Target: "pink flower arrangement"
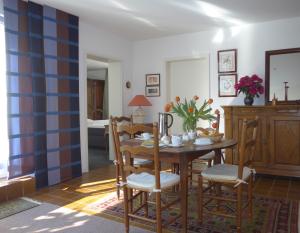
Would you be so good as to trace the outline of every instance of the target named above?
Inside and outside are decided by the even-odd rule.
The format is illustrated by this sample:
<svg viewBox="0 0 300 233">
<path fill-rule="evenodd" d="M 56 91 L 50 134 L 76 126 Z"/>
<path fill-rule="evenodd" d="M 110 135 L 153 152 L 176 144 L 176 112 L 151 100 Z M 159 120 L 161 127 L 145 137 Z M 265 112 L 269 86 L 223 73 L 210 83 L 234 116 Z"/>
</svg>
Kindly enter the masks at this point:
<svg viewBox="0 0 300 233">
<path fill-rule="evenodd" d="M 242 77 L 236 85 L 234 86 L 238 93 L 243 93 L 247 96 L 254 97 L 259 97 L 259 94 L 263 94 L 264 92 L 264 88 L 262 84 L 263 82 L 263 80 L 255 74 L 251 76 L 252 77 L 246 76 Z"/>
</svg>

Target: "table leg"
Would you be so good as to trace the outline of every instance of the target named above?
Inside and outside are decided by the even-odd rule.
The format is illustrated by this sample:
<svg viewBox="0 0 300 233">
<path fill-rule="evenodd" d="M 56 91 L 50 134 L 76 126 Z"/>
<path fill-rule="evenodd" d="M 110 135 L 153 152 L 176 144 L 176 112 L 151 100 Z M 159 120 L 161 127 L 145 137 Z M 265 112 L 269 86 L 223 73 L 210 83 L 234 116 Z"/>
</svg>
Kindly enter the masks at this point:
<svg viewBox="0 0 300 233">
<path fill-rule="evenodd" d="M 182 223 L 182 232 L 187 232 L 187 227 L 188 201 L 188 163 L 186 159 L 186 156 L 181 156 L 180 159 L 180 184 L 181 186 L 180 191 L 181 205 Z"/>
<path fill-rule="evenodd" d="M 215 149 L 214 152 L 215 152 L 214 165 L 219 164 L 220 164 L 222 159 L 221 160 L 222 156 L 222 152 L 221 149 Z"/>
</svg>

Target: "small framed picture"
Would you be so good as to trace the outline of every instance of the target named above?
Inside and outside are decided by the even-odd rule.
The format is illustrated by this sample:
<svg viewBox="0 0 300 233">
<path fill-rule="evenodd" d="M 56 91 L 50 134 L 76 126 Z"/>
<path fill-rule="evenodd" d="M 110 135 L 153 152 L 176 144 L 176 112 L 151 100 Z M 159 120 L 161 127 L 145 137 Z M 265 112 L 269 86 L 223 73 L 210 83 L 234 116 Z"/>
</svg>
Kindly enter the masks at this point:
<svg viewBox="0 0 300 233">
<path fill-rule="evenodd" d="M 160 85 L 160 74 L 146 74 L 146 86 L 153 86 Z"/>
<path fill-rule="evenodd" d="M 235 97 L 237 96 L 237 92 L 234 87 L 237 82 L 237 74 L 220 74 L 219 77 L 219 97 Z"/>
<path fill-rule="evenodd" d="M 228 50 L 222 50 L 218 51 L 218 72 L 221 73 L 232 73 L 237 72 L 237 49 L 232 49 Z"/>
<path fill-rule="evenodd" d="M 160 86 L 146 86 L 145 93 L 146 91 L 146 96 L 149 97 L 159 97 L 160 95 Z"/>
</svg>

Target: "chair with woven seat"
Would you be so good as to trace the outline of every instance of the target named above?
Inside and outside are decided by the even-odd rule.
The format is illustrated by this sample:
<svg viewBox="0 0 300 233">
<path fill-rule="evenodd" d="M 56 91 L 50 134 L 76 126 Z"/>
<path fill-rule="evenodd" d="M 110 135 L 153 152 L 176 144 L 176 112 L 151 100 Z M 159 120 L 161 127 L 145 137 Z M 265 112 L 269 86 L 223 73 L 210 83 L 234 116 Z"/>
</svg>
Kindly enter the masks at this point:
<svg viewBox="0 0 300 233">
<path fill-rule="evenodd" d="M 162 211 L 167 209 L 181 200 L 178 198 L 169 203 L 162 204 L 161 191 L 179 184 L 180 180 L 179 175 L 173 173 L 161 171 L 161 164 L 159 160 L 159 144 L 157 123 L 153 123 L 153 127 L 142 125 L 125 125 L 121 127 L 116 134 L 117 154 L 119 157 L 122 180 L 121 186 L 123 187 L 125 216 L 125 222 L 126 232 L 129 233 L 129 226 L 130 218 L 147 221 L 156 224 L 156 232 L 161 233 L 162 231 Z M 144 146 L 139 143 L 135 144 L 123 143 L 122 147 L 118 139 L 120 134 L 126 133 L 132 135 L 136 134 L 138 132 L 144 132 L 153 133 L 154 136 L 153 141 L 153 146 L 147 147 Z M 136 156 L 140 156 L 142 155 L 154 161 L 154 169 L 142 167 L 138 168 L 132 165 L 132 161 Z M 148 217 L 148 193 L 155 193 L 156 216 L 155 219 Z M 143 198 L 139 206 L 134 209 L 133 204 L 134 200 L 139 196 Z M 179 214 L 166 223 L 171 223 L 182 215 Z M 144 216 L 142 216 L 137 212 L 144 208 Z M 113 122 L 114 132 L 117 132 L 117 126 Z M 125 155 L 125 164 L 123 161 L 122 156 Z M 134 196 L 132 192 L 133 188 L 135 191 Z"/>
<path fill-rule="evenodd" d="M 124 124 L 132 124 L 133 121 L 132 116 L 130 117 L 123 116 L 117 117 L 110 116 L 111 127 L 113 136 L 113 141 L 115 154 L 115 158 L 114 162 L 115 166 L 116 182 L 117 194 L 119 200 L 120 196 L 120 182 L 121 176 L 120 171 L 120 167 L 116 150 L 116 140 L 114 136 L 115 135 L 113 131 L 112 123 L 116 122 L 117 126 L 120 126 Z M 136 158 L 135 160 L 134 158 L 134 166 L 150 166 L 154 163 L 150 160 L 140 159 Z M 120 134 L 120 138 L 121 137 L 133 138 L 135 136 L 133 135 L 126 134 L 122 135 Z"/>
<path fill-rule="evenodd" d="M 216 152 L 212 151 L 190 162 L 189 167 L 189 172 L 190 184 L 192 184 L 193 180 L 193 174 L 195 174 L 199 175 L 203 169 L 201 168 L 195 168 L 194 164 L 195 165 L 199 167 L 200 166 L 203 164 L 207 166 L 207 167 L 211 167 L 213 161 L 215 157 L 215 153 Z M 216 126 L 214 130 L 218 133 L 219 133 L 220 117 L 220 113 L 218 112 L 216 112 L 216 121 L 213 123 L 217 125 Z M 224 163 L 224 159 L 222 155 L 222 159 Z M 211 129 L 213 128 L 208 128 Z"/>
<path fill-rule="evenodd" d="M 238 165 L 224 164 L 218 164 L 203 170 L 198 180 L 198 193 L 199 221 L 202 222 L 204 210 L 210 214 L 236 218 L 237 232 L 241 232 L 242 214 L 242 210 L 248 206 L 248 214 L 251 220 L 252 218 L 252 194 L 254 170 L 251 167 L 251 163 L 255 152 L 255 148 L 257 141 L 257 134 L 258 120 L 257 116 L 255 120 L 243 120 L 241 139 L 239 142 L 239 160 Z M 237 193 L 236 197 L 222 197 L 221 186 L 231 187 Z M 242 185 L 248 185 L 248 196 L 246 205 L 242 208 Z M 236 203 L 235 212 L 231 206 L 231 208 L 227 206 L 220 206 L 224 202 Z M 229 213 L 220 207 L 225 207 L 236 213 L 234 215 Z M 213 209 L 210 205 L 210 210 L 206 209 L 215 199 L 216 205 Z M 204 180 L 208 181 L 208 187 L 204 188 L 203 183 Z M 204 201 L 204 195 L 209 191 L 209 195 L 205 196 L 205 197 L 209 199 Z"/>
</svg>

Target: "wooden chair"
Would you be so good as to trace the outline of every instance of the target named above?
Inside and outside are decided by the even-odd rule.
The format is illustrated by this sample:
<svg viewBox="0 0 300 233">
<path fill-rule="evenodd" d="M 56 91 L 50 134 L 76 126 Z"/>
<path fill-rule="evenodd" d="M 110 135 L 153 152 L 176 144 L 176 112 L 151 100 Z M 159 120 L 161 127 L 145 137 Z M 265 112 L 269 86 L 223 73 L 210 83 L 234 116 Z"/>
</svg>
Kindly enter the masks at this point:
<svg viewBox="0 0 300 233">
<path fill-rule="evenodd" d="M 130 218 L 133 218 L 150 222 L 156 224 L 156 232 L 161 233 L 162 231 L 162 211 L 167 209 L 181 200 L 179 198 L 169 203 L 165 203 L 162 207 L 161 192 L 165 189 L 179 184 L 180 180 L 179 175 L 168 172 L 161 172 L 161 164 L 159 160 L 159 144 L 157 123 L 153 123 L 153 127 L 142 125 L 123 125 L 116 134 L 117 153 L 119 157 L 122 179 L 121 187 L 123 187 L 124 195 L 125 222 L 126 232 L 129 233 L 129 222 Z M 133 135 L 138 132 L 146 132 L 153 133 L 154 137 L 154 143 L 153 147 L 146 147 L 138 144 L 128 144 L 120 146 L 119 135 L 122 133 Z M 142 155 L 154 161 L 154 169 L 142 167 L 136 167 L 132 165 L 132 159 L 137 155 Z M 148 218 L 148 193 L 155 193 L 156 219 Z M 138 196 L 142 197 L 142 200 L 137 208 L 133 210 L 133 202 Z M 144 216 L 138 215 L 137 213 L 140 209 L 144 208 Z M 181 216 L 179 214 L 166 223 L 169 224 Z M 115 128 L 114 132 L 116 132 L 116 124 L 113 122 L 113 127 Z M 123 161 L 122 154 L 125 155 L 125 164 Z M 133 188 L 136 191 L 134 196 L 132 192 Z"/>
<path fill-rule="evenodd" d="M 122 126 L 124 124 L 132 124 L 133 120 L 131 115 L 131 117 L 122 116 L 118 117 L 115 117 L 111 116 L 110 119 L 111 126 L 113 137 L 113 141 L 115 154 L 115 158 L 114 162 L 115 166 L 116 182 L 117 194 L 119 200 L 120 196 L 120 182 L 121 178 L 120 169 L 120 161 L 118 160 L 117 151 L 116 139 L 115 137 L 114 128 L 112 127 L 113 123 L 116 123 L 117 127 L 120 126 Z M 153 162 L 150 160 L 138 159 L 134 159 L 134 165 L 137 166 L 152 166 Z M 135 136 L 126 133 L 122 134 L 120 132 L 119 137 L 123 137 L 132 138 Z"/>
<path fill-rule="evenodd" d="M 202 222 L 204 209 L 214 200 L 216 200 L 216 207 L 207 212 L 211 214 L 224 216 L 225 217 L 231 217 L 236 218 L 237 232 L 241 232 L 242 215 L 242 189 L 243 185 L 248 185 L 248 199 L 246 204 L 243 209 L 248 207 L 248 214 L 251 220 L 252 218 L 252 199 L 253 177 L 254 170 L 251 168 L 251 164 L 255 151 L 257 135 L 258 119 L 256 116 L 255 120 L 243 120 L 243 125 L 242 129 L 241 140 L 239 143 L 239 165 L 223 164 L 215 165 L 206 169 L 199 175 L 198 184 L 198 193 L 199 221 Z M 222 185 L 231 187 L 237 193 L 236 198 L 222 197 L 221 192 L 221 187 Z M 236 208 L 235 211 L 228 207 L 230 209 L 236 214 L 234 215 L 230 214 L 221 209 L 221 202 L 232 202 L 236 204 Z M 209 181 L 207 188 L 203 188 L 203 180 Z M 208 200 L 204 201 L 204 194 L 209 191 Z"/>
<path fill-rule="evenodd" d="M 206 154 L 190 162 L 189 167 L 189 171 L 190 185 L 192 185 L 193 179 L 193 174 L 197 174 L 199 175 L 203 169 L 199 168 L 195 168 L 194 164 L 195 165 L 198 166 L 198 167 L 204 164 L 205 165 L 210 168 L 215 157 L 215 152 L 212 151 L 212 152 Z M 219 133 L 220 117 L 220 113 L 217 113 L 216 116 L 216 120 L 215 122 L 217 127 L 215 129 L 217 133 Z M 223 162 L 225 162 L 223 156 L 222 157 Z"/>
</svg>

